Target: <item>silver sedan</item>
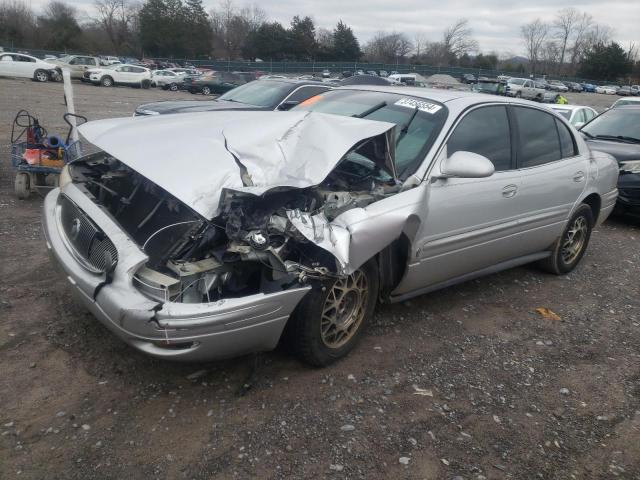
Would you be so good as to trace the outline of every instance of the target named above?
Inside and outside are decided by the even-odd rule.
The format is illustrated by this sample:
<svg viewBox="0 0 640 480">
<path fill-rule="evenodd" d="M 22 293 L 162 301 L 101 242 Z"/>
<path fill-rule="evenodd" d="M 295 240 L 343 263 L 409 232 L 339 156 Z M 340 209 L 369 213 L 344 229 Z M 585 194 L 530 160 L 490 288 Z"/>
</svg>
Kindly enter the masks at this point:
<svg viewBox="0 0 640 480">
<path fill-rule="evenodd" d="M 593 227 L 607 218 L 616 203 L 618 166 L 610 155 L 591 151 L 566 119 L 537 104 L 523 100 L 416 88 L 340 88 L 307 100 L 290 112 L 215 112 L 95 121 L 80 127 L 83 137 L 101 150 L 65 167 L 58 187 L 44 201 L 44 228 L 49 250 L 80 299 L 104 325 L 136 349 L 161 358 L 192 361 L 215 359 L 274 348 L 283 339 L 304 361 L 324 366 L 346 355 L 358 342 L 378 302 L 396 302 L 507 268 L 534 262 L 558 276 L 574 269 L 585 253 Z"/>
</svg>

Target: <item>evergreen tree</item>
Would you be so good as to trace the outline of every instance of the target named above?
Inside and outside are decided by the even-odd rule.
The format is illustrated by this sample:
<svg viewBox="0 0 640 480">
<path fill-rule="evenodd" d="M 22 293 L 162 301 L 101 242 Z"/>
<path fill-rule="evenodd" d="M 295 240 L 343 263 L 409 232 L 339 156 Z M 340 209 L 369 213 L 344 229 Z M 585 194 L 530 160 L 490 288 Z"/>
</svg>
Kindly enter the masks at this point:
<svg viewBox="0 0 640 480">
<path fill-rule="evenodd" d="M 586 54 L 582 62 L 579 74 L 584 77 L 593 79 L 604 80 L 615 80 L 619 77 L 631 72 L 632 64 L 623 48 L 617 42 L 611 42 L 608 46 L 602 43 L 594 45 Z"/>
<path fill-rule="evenodd" d="M 315 26 L 312 19 L 307 16 L 301 18 L 298 16 L 294 16 L 288 33 L 289 40 L 286 52 L 296 59 L 301 60 L 308 61 L 314 58 L 317 48 L 315 32 Z"/>
<path fill-rule="evenodd" d="M 333 33 L 333 56 L 335 61 L 351 61 L 360 59 L 362 52 L 359 43 L 352 30 L 352 29 L 340 20 L 337 25 Z"/>
</svg>

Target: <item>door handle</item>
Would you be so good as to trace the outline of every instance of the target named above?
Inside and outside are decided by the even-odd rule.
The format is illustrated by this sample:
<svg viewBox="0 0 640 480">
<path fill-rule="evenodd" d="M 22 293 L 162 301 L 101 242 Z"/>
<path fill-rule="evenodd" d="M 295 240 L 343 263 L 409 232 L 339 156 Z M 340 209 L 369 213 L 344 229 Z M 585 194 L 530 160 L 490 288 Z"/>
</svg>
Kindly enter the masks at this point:
<svg viewBox="0 0 640 480">
<path fill-rule="evenodd" d="M 584 172 L 580 171 L 579 171 L 574 174 L 573 179 L 574 182 L 581 182 L 584 180 L 585 176 Z"/>
<path fill-rule="evenodd" d="M 510 198 L 516 195 L 517 191 L 517 186 L 512 184 L 504 187 L 503 186 L 502 192 L 502 196 L 506 198 Z"/>
</svg>

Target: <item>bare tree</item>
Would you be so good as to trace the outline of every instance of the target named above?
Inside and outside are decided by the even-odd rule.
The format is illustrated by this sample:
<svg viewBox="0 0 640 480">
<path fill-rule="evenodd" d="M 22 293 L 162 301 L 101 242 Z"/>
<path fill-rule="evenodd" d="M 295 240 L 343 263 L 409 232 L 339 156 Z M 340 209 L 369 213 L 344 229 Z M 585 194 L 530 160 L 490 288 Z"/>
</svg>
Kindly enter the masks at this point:
<svg viewBox="0 0 640 480">
<path fill-rule="evenodd" d="M 571 53 L 571 68 L 574 70 L 579 60 L 584 53 L 587 47 L 587 37 L 594 24 L 592 16 L 584 12 L 580 17 L 575 25 L 572 45 L 569 49 Z"/>
<path fill-rule="evenodd" d="M 472 29 L 469 27 L 468 20 L 463 18 L 458 20 L 451 26 L 444 30 L 442 43 L 451 56 L 458 58 L 464 54 L 468 54 L 478 49 L 478 43 L 472 36 Z"/>
<path fill-rule="evenodd" d="M 18 0 L 0 0 L 0 43 L 6 47 L 11 46 L 31 47 L 35 45 L 37 29 L 35 16 L 29 5 L 25 2 Z"/>
<path fill-rule="evenodd" d="M 561 10 L 554 22 L 553 25 L 556 30 L 556 35 L 555 35 L 559 42 L 560 54 L 558 65 L 558 70 L 559 74 L 563 66 L 566 52 L 569 40 L 572 35 L 575 28 L 580 19 L 580 13 L 574 8 L 572 7 Z"/>
<path fill-rule="evenodd" d="M 126 0 L 96 0 L 94 4 L 97 14 L 96 20 L 108 36 L 110 42 L 116 54 L 121 53 L 126 50 L 130 50 L 134 41 L 135 33 L 135 26 L 137 19 L 137 13 L 136 6 L 132 5 Z"/>
<path fill-rule="evenodd" d="M 528 57 L 531 64 L 531 71 L 535 72 L 544 42 L 547 38 L 550 27 L 539 18 L 532 22 L 521 27 L 521 33 L 527 52 Z"/>
<path fill-rule="evenodd" d="M 413 41 L 414 49 L 415 56 L 419 58 L 423 52 L 428 42 L 424 33 L 419 32 L 414 35 Z"/>
<path fill-rule="evenodd" d="M 388 63 L 397 62 L 404 58 L 414 47 L 404 34 L 396 32 L 388 33 L 382 32 L 378 32 L 374 37 L 364 48 L 365 56 L 371 61 Z"/>
</svg>

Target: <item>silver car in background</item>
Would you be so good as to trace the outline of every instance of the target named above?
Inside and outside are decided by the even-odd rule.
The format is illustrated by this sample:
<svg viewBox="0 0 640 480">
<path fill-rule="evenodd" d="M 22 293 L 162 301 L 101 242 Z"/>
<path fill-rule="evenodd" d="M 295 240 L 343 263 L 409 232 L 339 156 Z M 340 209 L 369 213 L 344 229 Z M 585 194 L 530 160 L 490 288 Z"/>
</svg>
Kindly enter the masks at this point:
<svg viewBox="0 0 640 480">
<path fill-rule="evenodd" d="M 591 151 L 567 121 L 542 106 L 522 100 L 422 88 L 365 87 L 337 89 L 309 99 L 289 112 L 215 112 L 95 121 L 79 127 L 84 137 L 102 151 L 77 160 L 64 169 L 59 187 L 46 196 L 43 219 L 48 249 L 80 299 L 106 327 L 138 350 L 166 359 L 201 361 L 272 349 L 282 340 L 309 364 L 326 365 L 346 355 L 357 343 L 378 302 L 396 302 L 500 270 L 536 261 L 555 275 L 571 271 L 584 255 L 593 227 L 607 218 L 616 202 L 617 163 L 610 155 Z"/>
</svg>

